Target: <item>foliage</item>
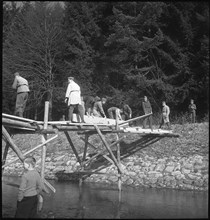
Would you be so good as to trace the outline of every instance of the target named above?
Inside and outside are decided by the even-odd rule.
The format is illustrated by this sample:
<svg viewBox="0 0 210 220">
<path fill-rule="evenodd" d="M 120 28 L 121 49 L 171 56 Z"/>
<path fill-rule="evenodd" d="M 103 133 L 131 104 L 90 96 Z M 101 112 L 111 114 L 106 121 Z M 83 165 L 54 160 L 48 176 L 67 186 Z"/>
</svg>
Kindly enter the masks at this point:
<svg viewBox="0 0 210 220">
<path fill-rule="evenodd" d="M 63 104 L 68 76 L 74 76 L 81 87 L 82 95 L 92 95 L 105 96 L 109 99 L 106 108 L 113 106 L 120 106 L 124 101 L 132 107 L 134 117 L 143 114 L 141 105 L 143 96 L 147 95 L 152 105 L 154 113 L 160 114 L 162 100 L 166 100 L 171 109 L 171 117 L 175 119 L 180 114 L 186 115 L 191 97 L 197 106 L 197 113 L 199 120 L 208 113 L 209 65 L 209 2 L 198 2 L 65 2 L 65 8 L 61 7 L 59 3 L 49 6 L 48 2 L 37 2 L 33 4 L 24 1 L 22 8 L 18 8 L 16 4 L 3 4 L 3 112 L 12 113 L 14 108 L 14 94 L 10 89 L 13 78 L 12 74 L 18 71 L 29 80 L 31 91 L 27 108 L 31 115 L 35 110 L 40 113 L 40 118 L 43 118 L 43 104 L 45 100 L 51 100 L 52 118 L 58 120 L 67 108 Z"/>
</svg>

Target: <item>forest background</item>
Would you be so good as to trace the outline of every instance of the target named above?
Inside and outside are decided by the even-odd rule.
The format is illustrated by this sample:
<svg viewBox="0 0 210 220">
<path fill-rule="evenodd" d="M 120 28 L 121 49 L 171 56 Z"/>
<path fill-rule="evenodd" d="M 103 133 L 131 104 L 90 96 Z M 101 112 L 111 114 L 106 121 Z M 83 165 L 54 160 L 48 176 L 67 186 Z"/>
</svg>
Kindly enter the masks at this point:
<svg viewBox="0 0 210 220">
<path fill-rule="evenodd" d="M 76 81 L 80 86 L 83 97 L 88 95 L 106 97 L 108 101 L 105 110 L 112 106 L 120 107 L 123 101 L 132 108 L 133 117 L 143 114 L 142 101 L 144 95 L 148 96 L 155 114 L 160 114 L 163 100 L 170 106 L 172 119 L 188 114 L 188 107 L 190 103 L 190 99 L 194 99 L 197 109 L 197 120 L 201 121 L 208 117 L 209 105 L 209 2 L 205 1 L 167 2 L 143 2 L 139 1 L 117 2 L 103 2 L 59 2 L 37 1 L 33 2 L 25 1 L 21 3 L 4 1 L 3 6 L 3 57 L 2 78 L 3 84 L 2 113 L 13 114 L 15 105 L 16 91 L 11 88 L 14 78 L 14 73 L 18 72 L 29 81 L 30 91 L 25 113 L 25 117 L 37 120 L 43 120 L 44 103 L 47 99 L 50 103 L 50 120 L 59 120 L 66 111 L 66 106 L 64 102 L 67 85 L 67 77 L 74 76 Z"/>
</svg>

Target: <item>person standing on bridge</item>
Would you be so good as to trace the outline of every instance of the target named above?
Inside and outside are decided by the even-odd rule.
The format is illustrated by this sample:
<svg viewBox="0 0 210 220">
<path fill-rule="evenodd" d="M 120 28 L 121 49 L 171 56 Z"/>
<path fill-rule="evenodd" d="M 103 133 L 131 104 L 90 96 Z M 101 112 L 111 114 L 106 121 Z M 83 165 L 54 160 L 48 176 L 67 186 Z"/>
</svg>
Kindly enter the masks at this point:
<svg viewBox="0 0 210 220">
<path fill-rule="evenodd" d="M 25 170 L 25 171 L 21 178 L 21 182 L 18 193 L 17 208 L 15 215 L 15 218 L 36 218 L 37 216 L 38 202 L 43 199 L 40 193 L 43 189 L 43 184 L 41 178 L 39 174 L 36 170 L 35 167 L 36 161 L 34 157 L 29 156 L 24 159 L 23 163 Z"/>
<path fill-rule="evenodd" d="M 148 96 L 144 96 L 144 99 L 142 103 L 142 107 L 145 115 L 148 114 L 152 113 L 152 108 L 150 102 L 147 97 Z M 146 127 L 146 125 L 149 118 L 149 126 L 151 130 L 153 130 L 152 123 L 153 123 L 152 120 L 152 115 L 151 115 L 147 117 L 143 120 L 143 129 L 147 128 Z"/>
<path fill-rule="evenodd" d="M 159 128 L 159 130 L 162 126 L 162 125 L 166 124 L 167 125 L 169 130 L 171 130 L 171 128 L 169 118 L 170 110 L 169 106 L 167 106 L 165 101 L 163 101 L 162 104 L 163 108 L 162 109 L 162 113 L 161 122 Z"/>
<path fill-rule="evenodd" d="M 29 87 L 28 82 L 25 78 L 21 77 L 19 73 L 17 72 L 13 75 L 15 75 L 15 78 L 13 83 L 12 86 L 13 89 L 17 89 L 17 91 L 16 102 L 14 115 L 21 117 L 23 117 L 23 115 L 26 105 L 28 99 Z"/>
<path fill-rule="evenodd" d="M 74 81 L 74 77 L 68 77 L 68 86 L 66 92 L 65 99 L 65 103 L 67 103 L 68 107 L 68 119 L 71 123 L 73 119 L 73 112 L 75 108 L 76 107 L 81 119 L 82 124 L 83 123 L 85 123 L 84 118 L 84 110 L 81 104 L 81 95 L 80 86 L 76 83 Z"/>
<path fill-rule="evenodd" d="M 196 115 L 196 104 L 195 106 L 194 101 L 195 100 L 191 99 L 191 102 L 188 108 L 189 108 L 190 115 L 191 123 L 195 123 Z"/>
<path fill-rule="evenodd" d="M 85 107 L 85 111 L 86 115 L 91 116 L 93 112 L 93 106 L 95 102 L 95 98 L 94 97 L 89 95 L 90 96 L 84 96 L 83 101 L 84 99 Z"/>
</svg>

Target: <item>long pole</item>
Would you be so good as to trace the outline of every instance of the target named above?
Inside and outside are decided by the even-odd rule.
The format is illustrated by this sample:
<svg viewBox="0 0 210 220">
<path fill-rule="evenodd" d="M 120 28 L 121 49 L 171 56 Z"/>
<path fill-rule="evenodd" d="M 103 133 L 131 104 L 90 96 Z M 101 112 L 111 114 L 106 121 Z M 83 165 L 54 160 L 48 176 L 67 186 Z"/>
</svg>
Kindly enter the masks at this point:
<svg viewBox="0 0 210 220">
<path fill-rule="evenodd" d="M 44 181 L 45 164 L 46 153 L 46 149 L 47 145 L 45 145 L 47 144 L 43 145 L 42 151 L 41 166 L 41 177 Z M 47 129 L 48 118 L 49 110 L 49 101 L 46 101 L 45 104 L 44 119 L 44 125 L 43 129 Z M 42 134 L 42 143 L 44 143 L 47 139 L 47 134 Z"/>
<path fill-rule="evenodd" d="M 120 169 L 118 167 L 118 184 L 119 196 L 121 199 L 121 175 L 122 173 Z M 120 153 L 120 145 L 118 142 L 117 147 L 117 160 L 120 168 L 121 168 Z M 119 120 L 118 116 L 117 112 L 118 113 L 116 109 L 116 115 L 115 113 L 116 117 L 116 130 L 119 130 Z M 117 141 L 119 140 L 119 136 L 117 132 L 116 134 L 116 137 Z"/>
</svg>

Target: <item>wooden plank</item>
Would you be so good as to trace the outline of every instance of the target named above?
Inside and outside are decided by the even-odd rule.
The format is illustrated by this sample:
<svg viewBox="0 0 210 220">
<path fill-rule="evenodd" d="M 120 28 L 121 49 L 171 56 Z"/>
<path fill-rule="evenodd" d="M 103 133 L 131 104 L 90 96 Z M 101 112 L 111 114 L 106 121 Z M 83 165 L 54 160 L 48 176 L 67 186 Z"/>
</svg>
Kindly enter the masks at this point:
<svg viewBox="0 0 210 220">
<path fill-rule="evenodd" d="M 15 120 L 30 122 L 37 122 L 34 120 L 30 119 L 16 116 L 8 114 L 2 113 L 2 116 L 6 118 L 17 119 Z"/>
<path fill-rule="evenodd" d="M 17 132 L 20 131 L 21 132 L 25 132 L 26 134 L 27 130 L 29 132 L 35 133 L 36 131 L 36 129 L 23 127 L 11 125 L 9 124 L 4 124 L 5 127 L 7 127 L 18 130 Z"/>
<path fill-rule="evenodd" d="M 76 149 L 75 148 L 73 143 L 68 133 L 68 131 L 64 131 L 65 134 L 70 144 L 70 146 L 71 146 L 74 153 L 77 159 L 77 160 L 80 164 L 81 165 L 82 164 Z"/>
<path fill-rule="evenodd" d="M 153 114 L 151 113 L 147 114 L 146 114 L 142 116 L 137 116 L 139 117 L 134 118 L 121 122 L 119 122 L 119 126 L 121 126 L 129 123 L 130 122 L 131 122 L 141 119 L 145 118 Z"/>
<path fill-rule="evenodd" d="M 58 134 L 53 137 L 49 139 L 45 142 L 37 146 L 23 154 L 24 157 L 28 154 L 39 148 L 53 140 L 57 137 L 58 137 Z M 19 158 L 17 158 L 15 159 L 9 163 L 6 164 L 1 167 L 3 168 L 17 161 Z"/>
<path fill-rule="evenodd" d="M 96 124 L 95 127 L 103 143 L 107 150 L 110 154 L 115 164 L 120 171 L 121 172 L 122 172 L 121 168 L 118 163 L 118 162 L 115 157 L 113 153 L 109 147 L 109 146 L 105 139 L 100 131 L 100 130 L 97 126 Z"/>
</svg>

